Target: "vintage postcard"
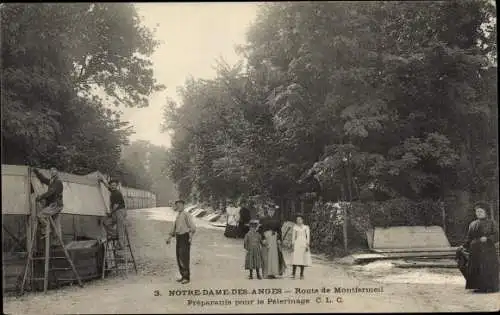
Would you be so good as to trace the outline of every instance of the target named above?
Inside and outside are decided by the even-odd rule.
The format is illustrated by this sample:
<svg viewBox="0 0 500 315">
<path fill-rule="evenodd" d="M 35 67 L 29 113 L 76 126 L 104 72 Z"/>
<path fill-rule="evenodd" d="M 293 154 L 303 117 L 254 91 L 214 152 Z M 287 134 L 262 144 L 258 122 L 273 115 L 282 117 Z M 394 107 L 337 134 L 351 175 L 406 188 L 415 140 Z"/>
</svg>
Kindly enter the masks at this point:
<svg viewBox="0 0 500 315">
<path fill-rule="evenodd" d="M 2 201 L 3 314 L 292 313 L 377 313 L 498 311 L 500 307 L 499 278 L 499 245 L 497 45 L 496 2 L 488 0 L 460 1 L 206 2 L 74 3 L 0 3 L 1 27 Z"/>
</svg>

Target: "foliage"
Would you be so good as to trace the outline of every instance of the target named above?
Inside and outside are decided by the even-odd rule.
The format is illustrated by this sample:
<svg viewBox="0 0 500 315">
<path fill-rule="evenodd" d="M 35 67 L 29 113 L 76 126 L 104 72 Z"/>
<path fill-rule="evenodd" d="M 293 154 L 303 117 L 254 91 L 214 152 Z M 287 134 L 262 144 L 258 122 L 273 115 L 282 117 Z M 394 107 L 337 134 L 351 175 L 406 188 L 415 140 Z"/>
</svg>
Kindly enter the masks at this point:
<svg viewBox="0 0 500 315">
<path fill-rule="evenodd" d="M 342 243 L 343 211 L 342 206 L 347 206 L 331 202 L 324 203 L 319 202 L 314 205 L 310 218 L 311 238 L 311 248 L 314 250 L 332 252 L 336 249 L 342 247 Z"/>
<path fill-rule="evenodd" d="M 138 140 L 131 143 L 123 148 L 120 163 L 115 171 L 114 176 L 118 177 L 124 186 L 151 191 L 155 193 L 157 197 L 157 205 L 167 206 L 177 197 L 173 183 L 169 178 L 167 172 L 167 150 L 163 147 L 152 144 L 148 141 Z"/>
<path fill-rule="evenodd" d="M 496 53 L 496 16 L 494 4 L 484 1 L 406 2 L 361 2 L 271 3 L 264 5 L 247 35 L 247 44 L 239 48 L 245 61 L 234 67 L 221 63 L 218 68 L 218 77 L 212 80 L 189 80 L 183 88 L 181 104 L 169 106 L 165 114 L 166 128 L 172 131 L 174 137 L 169 170 L 185 196 L 196 190 L 206 197 L 229 198 L 241 195 L 263 194 L 280 200 L 303 192 L 303 178 L 314 176 L 321 185 L 321 196 L 326 201 L 350 200 L 366 202 L 377 201 L 397 205 L 411 213 L 418 207 L 413 204 L 427 199 L 431 203 L 442 200 L 450 190 L 470 191 L 474 199 L 497 199 L 498 178 L 496 138 L 497 134 L 496 68 L 492 63 L 491 55 Z M 439 215 L 435 207 L 423 207 L 421 211 L 431 211 L 430 216 Z"/>
<path fill-rule="evenodd" d="M 126 143 L 131 131 L 127 123 L 121 121 L 119 112 L 106 107 L 101 99 L 91 93 L 97 89 L 102 89 L 106 95 L 128 106 L 147 106 L 147 97 L 153 92 L 163 87 L 156 85 L 148 57 L 156 46 L 152 33 L 141 25 L 134 7 L 129 4 L 5 4 L 0 7 L 2 30 L 2 136 L 3 146 L 2 163 L 47 166 L 55 165 L 65 171 L 82 174 L 98 170 L 107 174 L 115 169 L 120 156 L 120 146 Z"/>
</svg>

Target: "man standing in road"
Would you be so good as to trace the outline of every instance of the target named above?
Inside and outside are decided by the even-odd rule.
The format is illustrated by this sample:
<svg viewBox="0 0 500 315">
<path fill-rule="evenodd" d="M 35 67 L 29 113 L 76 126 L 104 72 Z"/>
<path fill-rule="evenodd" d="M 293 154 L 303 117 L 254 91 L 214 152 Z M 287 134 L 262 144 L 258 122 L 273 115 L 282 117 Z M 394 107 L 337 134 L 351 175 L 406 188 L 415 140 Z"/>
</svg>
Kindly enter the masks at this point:
<svg viewBox="0 0 500 315">
<path fill-rule="evenodd" d="M 186 284 L 190 282 L 190 249 L 193 236 L 196 230 L 196 227 L 190 214 L 184 211 L 185 202 L 182 200 L 175 201 L 175 208 L 174 210 L 178 212 L 172 229 L 166 241 L 167 244 L 170 244 L 172 238 L 176 237 L 176 256 L 181 277 L 181 278 L 176 281 Z"/>
<path fill-rule="evenodd" d="M 49 224 L 48 218 L 52 216 L 57 230 L 55 232 L 62 237 L 62 233 L 59 215 L 63 208 L 63 184 L 58 175 L 58 170 L 54 167 L 50 167 L 50 179 L 41 174 L 38 169 L 33 169 L 34 173 L 41 183 L 48 186 L 47 192 L 41 195 L 37 196 L 36 201 L 39 202 L 43 200 L 45 201 L 44 208 L 37 214 L 42 227 L 42 235 L 44 239 L 47 235 L 45 234 L 46 228 Z"/>
<path fill-rule="evenodd" d="M 125 241 L 125 229 L 126 219 L 125 202 L 123 196 L 121 192 L 118 188 L 118 183 L 115 179 L 110 181 L 109 185 L 105 183 L 103 179 L 100 176 L 98 180 L 110 191 L 110 207 L 111 211 L 108 215 L 109 219 L 104 221 L 104 225 L 108 231 L 111 230 L 112 226 L 116 224 L 116 229 L 118 236 L 118 241 L 119 245 L 118 250 L 124 249 L 126 244 Z"/>
</svg>

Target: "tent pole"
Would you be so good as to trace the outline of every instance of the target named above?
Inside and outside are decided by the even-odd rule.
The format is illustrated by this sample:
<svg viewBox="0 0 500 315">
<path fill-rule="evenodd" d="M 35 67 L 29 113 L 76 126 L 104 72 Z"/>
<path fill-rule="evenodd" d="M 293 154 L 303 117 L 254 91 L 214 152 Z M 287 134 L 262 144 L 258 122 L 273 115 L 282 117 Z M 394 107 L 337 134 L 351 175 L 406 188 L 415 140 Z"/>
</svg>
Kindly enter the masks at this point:
<svg viewBox="0 0 500 315">
<path fill-rule="evenodd" d="M 26 246 L 27 252 L 30 252 L 33 245 L 31 236 L 32 230 L 32 225 L 36 216 L 36 211 L 32 211 L 37 207 L 32 207 L 32 201 L 31 186 L 32 188 L 31 179 L 31 167 L 28 166 L 26 185 L 25 189 L 26 193 L 25 213 L 28 213 L 26 224 Z"/>
</svg>

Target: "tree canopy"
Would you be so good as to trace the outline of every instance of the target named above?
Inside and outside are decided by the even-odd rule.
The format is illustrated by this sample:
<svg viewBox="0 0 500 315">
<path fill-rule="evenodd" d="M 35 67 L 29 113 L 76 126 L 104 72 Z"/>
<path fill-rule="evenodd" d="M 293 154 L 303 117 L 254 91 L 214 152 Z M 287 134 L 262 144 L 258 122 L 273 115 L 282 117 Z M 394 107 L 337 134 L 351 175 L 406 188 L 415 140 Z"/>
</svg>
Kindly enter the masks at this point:
<svg viewBox="0 0 500 315">
<path fill-rule="evenodd" d="M 167 169 L 168 153 L 166 148 L 152 144 L 150 142 L 142 140 L 137 140 L 123 147 L 121 158 L 116 171 L 109 175 L 119 179 L 124 186 L 150 191 L 155 193 L 157 198 L 157 206 L 167 206 L 177 198 L 176 189 L 173 182 L 169 177 Z"/>
<path fill-rule="evenodd" d="M 198 195 L 203 197 L 234 198 L 246 195 L 263 194 L 278 198 L 300 191 L 305 174 L 313 174 L 321 184 L 324 197 L 329 200 L 346 200 L 348 171 L 353 178 L 353 199 L 373 198 L 384 199 L 404 197 L 414 200 L 425 198 L 438 200 L 453 190 L 467 190 L 479 198 L 496 198 L 498 177 L 496 138 L 497 134 L 496 67 L 490 56 L 496 55 L 496 16 L 494 4 L 489 1 L 392 2 L 347 2 L 269 3 L 262 5 L 257 18 L 248 31 L 246 44 L 239 48 L 243 61 L 235 67 L 219 62 L 218 75 L 214 80 L 188 80 L 182 89 L 180 105 L 170 102 L 165 108 L 165 128 L 173 132 L 173 145 L 170 151 L 169 169 L 183 196 Z"/>
<path fill-rule="evenodd" d="M 148 96 L 162 88 L 154 79 L 150 56 L 158 44 L 153 38 L 154 33 L 141 25 L 137 12 L 132 4 L 107 3 L 41 4 L 24 4 L 5 4 L 0 7 L 2 30 L 2 139 L 3 143 L 2 163 L 42 166 L 55 165 L 66 171 L 83 174 L 97 170 L 108 173 L 115 169 L 120 158 L 121 147 L 127 140 L 132 131 L 129 125 L 120 119 L 120 112 L 108 105 L 112 101 L 121 105 L 143 107 L 148 105 Z M 99 97 L 97 91 L 103 91 L 104 97 Z"/>
</svg>

